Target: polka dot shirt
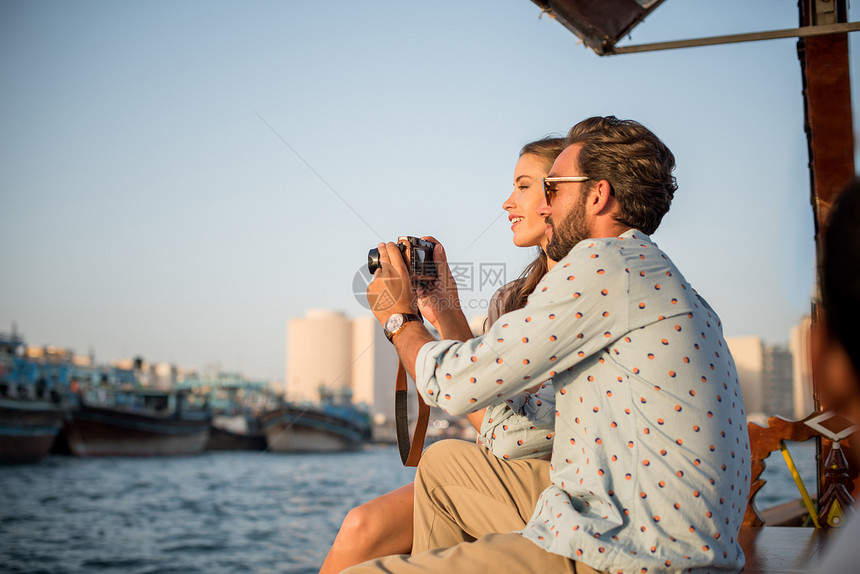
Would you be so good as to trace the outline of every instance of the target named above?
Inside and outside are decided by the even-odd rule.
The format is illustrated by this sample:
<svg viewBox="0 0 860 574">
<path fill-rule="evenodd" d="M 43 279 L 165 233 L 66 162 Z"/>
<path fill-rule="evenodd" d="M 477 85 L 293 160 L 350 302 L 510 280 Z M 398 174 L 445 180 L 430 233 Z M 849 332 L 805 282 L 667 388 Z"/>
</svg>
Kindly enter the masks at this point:
<svg viewBox="0 0 860 574">
<path fill-rule="evenodd" d="M 541 385 L 534 393 L 524 392 L 519 393 L 501 403 L 488 407 L 485 412 L 478 438 L 479 442 L 491 450 L 496 457 L 508 460 L 549 457 L 552 451 L 555 428 L 555 394 L 551 381 Z"/>
<path fill-rule="evenodd" d="M 478 442 L 488 448 L 499 458 L 510 460 L 533 458 L 548 458 L 552 450 L 555 421 L 555 396 L 551 381 L 540 385 L 533 393 L 523 392 L 488 407 L 485 412 L 478 438 Z M 518 282 L 514 281 L 501 287 L 490 300 L 488 318 L 486 325 L 487 330 L 503 315 L 506 299 L 514 294 Z"/>
<path fill-rule="evenodd" d="M 716 313 L 699 297 L 664 253 L 642 233 L 632 230 L 616 238 L 589 239 L 581 242 L 542 279 L 524 308 L 502 316 L 485 335 L 466 342 L 442 341 L 426 343 L 418 355 L 415 379 L 426 402 L 458 415 L 510 398 L 533 385 L 552 378 L 556 402 L 550 485 L 542 494 L 522 535 L 549 551 L 609 572 L 735 572 L 745 563 L 737 538 L 746 503 L 749 478 L 749 449 L 744 408 L 737 373 Z"/>
</svg>

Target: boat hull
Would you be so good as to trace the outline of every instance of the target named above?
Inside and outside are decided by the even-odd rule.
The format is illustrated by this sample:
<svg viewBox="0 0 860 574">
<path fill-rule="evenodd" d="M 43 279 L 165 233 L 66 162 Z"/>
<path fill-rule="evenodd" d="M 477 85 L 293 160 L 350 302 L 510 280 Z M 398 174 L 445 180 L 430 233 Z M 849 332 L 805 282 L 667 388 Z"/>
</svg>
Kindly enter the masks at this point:
<svg viewBox="0 0 860 574">
<path fill-rule="evenodd" d="M 210 417 L 203 417 L 190 419 L 155 415 L 101 407 L 81 406 L 67 422 L 65 430 L 71 452 L 77 456 L 153 456 L 198 454 L 204 450 L 210 433 Z"/>
<path fill-rule="evenodd" d="M 206 445 L 206 450 L 248 450 L 261 451 L 266 450 L 267 443 L 265 435 L 261 433 L 247 434 L 234 432 L 214 426 L 212 426 L 207 444 Z"/>
<path fill-rule="evenodd" d="M 337 452 L 361 449 L 370 437 L 368 429 L 349 420 L 322 411 L 291 406 L 267 413 L 261 418 L 268 445 L 268 449 L 273 452 Z"/>
<path fill-rule="evenodd" d="M 49 401 L 0 398 L 0 464 L 32 463 L 40 461 L 48 454 L 55 439 L 63 425 L 64 411 L 61 405 Z"/>
</svg>

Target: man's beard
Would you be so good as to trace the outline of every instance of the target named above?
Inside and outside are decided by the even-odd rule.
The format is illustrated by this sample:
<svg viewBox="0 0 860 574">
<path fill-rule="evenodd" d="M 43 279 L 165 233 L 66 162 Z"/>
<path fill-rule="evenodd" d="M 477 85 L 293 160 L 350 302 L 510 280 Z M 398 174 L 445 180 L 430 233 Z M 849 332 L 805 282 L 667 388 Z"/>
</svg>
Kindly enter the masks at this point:
<svg viewBox="0 0 860 574">
<path fill-rule="evenodd" d="M 546 221 L 552 228 L 552 236 L 546 247 L 546 253 L 549 258 L 555 261 L 559 261 L 568 254 L 571 249 L 582 240 L 591 237 L 591 230 L 585 219 L 585 206 L 588 195 L 583 193 L 567 218 L 557 224 L 553 222 L 551 217 L 547 217 Z"/>
</svg>

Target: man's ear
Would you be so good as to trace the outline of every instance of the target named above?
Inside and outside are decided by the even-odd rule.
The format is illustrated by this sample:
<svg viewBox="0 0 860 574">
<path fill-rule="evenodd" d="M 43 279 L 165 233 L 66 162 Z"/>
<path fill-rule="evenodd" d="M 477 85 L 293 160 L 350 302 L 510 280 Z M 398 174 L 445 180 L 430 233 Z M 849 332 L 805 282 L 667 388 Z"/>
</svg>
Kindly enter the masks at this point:
<svg viewBox="0 0 860 574">
<path fill-rule="evenodd" d="M 604 180 L 599 180 L 592 189 L 590 203 L 595 213 L 601 213 L 608 209 L 611 209 L 614 204 L 612 193 L 612 188 L 608 181 Z"/>
</svg>

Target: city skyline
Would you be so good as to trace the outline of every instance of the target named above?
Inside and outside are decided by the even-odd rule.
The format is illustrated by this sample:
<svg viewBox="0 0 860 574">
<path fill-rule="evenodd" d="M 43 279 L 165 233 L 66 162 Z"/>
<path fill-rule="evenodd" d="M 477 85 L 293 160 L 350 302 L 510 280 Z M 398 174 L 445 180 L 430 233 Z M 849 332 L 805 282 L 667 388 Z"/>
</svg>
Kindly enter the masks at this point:
<svg viewBox="0 0 860 574">
<path fill-rule="evenodd" d="M 790 328 L 809 310 L 815 267 L 800 68 L 793 39 L 600 58 L 528 0 L 435 3 L 433 7 L 390 2 L 305 4 L 252 1 L 113 3 L 102 0 L 36 3 L 12 0 L 0 4 L 0 184 L 5 217 L 0 236 L 7 248 L 0 253 L 0 331 L 8 331 L 14 321 L 31 346 L 56 345 L 106 361 L 141 356 L 150 361 L 202 368 L 212 364 L 259 379 L 281 380 L 285 371 L 286 321 L 314 309 L 336 309 L 354 318 L 368 314 L 356 290 L 369 248 L 400 235 L 433 235 L 443 242 L 451 260 L 480 272 L 481 265 L 503 265 L 507 281 L 515 277 L 534 254 L 513 246 L 502 203 L 508 195 L 518 150 L 525 142 L 565 131 L 584 117 L 610 114 L 642 121 L 664 140 L 676 155 L 679 187 L 672 209 L 653 238 L 722 317 L 726 336 L 754 335 L 775 343 L 788 341 Z M 661 4 L 623 44 L 797 27 L 797 4 L 786 0 L 708 2 L 691 0 Z M 489 299 L 494 287 L 476 288 L 463 296 L 476 304 Z M 859 58 L 856 34 L 849 36 L 850 59 Z M 859 8 L 849 6 L 849 20 L 857 21 Z"/>
</svg>

